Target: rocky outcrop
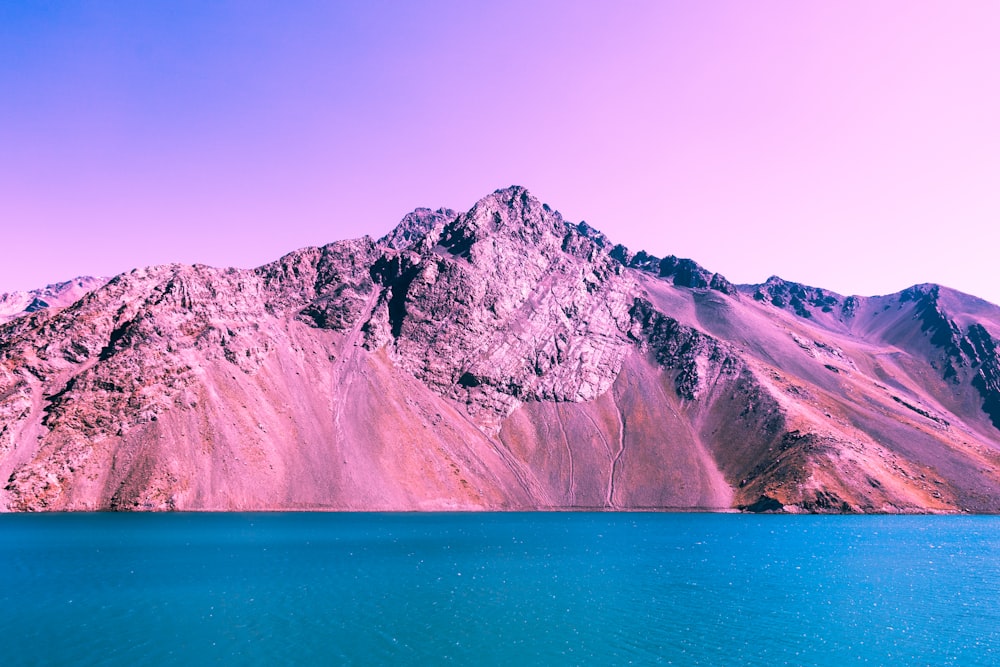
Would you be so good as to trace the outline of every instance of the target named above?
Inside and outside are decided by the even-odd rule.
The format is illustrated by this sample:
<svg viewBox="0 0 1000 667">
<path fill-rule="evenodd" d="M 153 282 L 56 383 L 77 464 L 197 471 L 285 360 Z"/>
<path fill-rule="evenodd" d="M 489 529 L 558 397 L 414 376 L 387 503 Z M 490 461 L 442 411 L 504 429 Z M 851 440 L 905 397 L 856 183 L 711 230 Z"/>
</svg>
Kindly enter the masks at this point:
<svg viewBox="0 0 1000 667">
<path fill-rule="evenodd" d="M 937 353 L 935 360 L 942 370 L 942 378 L 960 386 L 968 382 L 978 391 L 982 401 L 982 408 L 996 427 L 1000 429 L 1000 356 L 997 339 L 981 322 L 973 322 L 964 326 L 949 312 L 949 307 L 942 298 L 942 287 L 935 285 L 917 285 L 901 293 L 899 299 L 901 303 L 914 302 L 914 317 L 920 321 L 920 327 Z"/>
<path fill-rule="evenodd" d="M 771 276 L 765 283 L 758 285 L 744 286 L 744 290 L 751 294 L 754 299 L 771 304 L 780 309 L 786 309 L 801 317 L 812 318 L 815 312 L 836 313 L 848 317 L 852 308 L 851 302 L 839 295 L 829 291 L 784 280 L 777 276 Z"/>
<path fill-rule="evenodd" d="M 633 253 L 619 243 L 610 250 L 610 256 L 626 267 L 653 274 L 660 278 L 669 279 L 675 286 L 694 288 L 708 288 L 729 295 L 736 295 L 737 288 L 720 274 L 709 272 L 691 259 L 683 259 L 670 255 L 662 259 L 642 251 Z"/>
<path fill-rule="evenodd" d="M 406 215 L 396 227 L 377 242 L 380 244 L 396 250 L 406 249 L 418 241 L 435 227 L 442 226 L 454 220 L 458 215 L 454 210 L 446 208 L 440 208 L 436 210 L 421 207 Z"/>
<path fill-rule="evenodd" d="M 934 285 L 883 297 L 847 297 L 778 279 L 739 288 L 690 260 L 630 252 L 585 223 L 569 223 L 555 210 L 517 186 L 490 193 L 468 211 L 417 209 L 378 242 L 365 237 L 295 251 L 252 271 L 176 265 L 136 269 L 83 292 L 71 303 L 38 307 L 0 326 L 0 506 L 8 510 L 331 509 L 726 509 L 823 512 L 999 511 L 1000 507 L 1000 308 Z"/>
</svg>

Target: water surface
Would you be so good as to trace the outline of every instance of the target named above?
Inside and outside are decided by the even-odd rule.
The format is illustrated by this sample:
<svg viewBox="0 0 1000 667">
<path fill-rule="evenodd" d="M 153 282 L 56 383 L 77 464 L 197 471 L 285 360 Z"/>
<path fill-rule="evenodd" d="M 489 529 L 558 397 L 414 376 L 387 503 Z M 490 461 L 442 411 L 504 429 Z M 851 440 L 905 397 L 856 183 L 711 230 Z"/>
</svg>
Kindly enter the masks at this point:
<svg viewBox="0 0 1000 667">
<path fill-rule="evenodd" d="M 274 514 L 72 514 L 0 516 L 0 627 L 5 665 L 328 664 L 431 664 L 520 665 L 547 664 L 804 665 L 886 664 L 993 665 L 1000 660 L 1000 517 L 765 516 L 701 514 L 542 513 L 512 514 Z"/>
</svg>

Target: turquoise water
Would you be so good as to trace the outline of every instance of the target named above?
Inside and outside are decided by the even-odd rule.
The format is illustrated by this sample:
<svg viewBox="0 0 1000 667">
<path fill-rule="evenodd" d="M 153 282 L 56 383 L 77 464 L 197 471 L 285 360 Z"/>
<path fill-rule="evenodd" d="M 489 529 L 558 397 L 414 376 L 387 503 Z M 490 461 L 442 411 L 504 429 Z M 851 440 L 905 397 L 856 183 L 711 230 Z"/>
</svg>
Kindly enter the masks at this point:
<svg viewBox="0 0 1000 667">
<path fill-rule="evenodd" d="M 468 664 L 472 665 L 635 664 L 716 665 L 992 665 L 1000 663 L 1000 517 L 839 517 L 597 513 L 487 514 L 276 514 L 152 514 L 0 515 L 0 637 L 3 665 L 320 664 Z"/>
</svg>

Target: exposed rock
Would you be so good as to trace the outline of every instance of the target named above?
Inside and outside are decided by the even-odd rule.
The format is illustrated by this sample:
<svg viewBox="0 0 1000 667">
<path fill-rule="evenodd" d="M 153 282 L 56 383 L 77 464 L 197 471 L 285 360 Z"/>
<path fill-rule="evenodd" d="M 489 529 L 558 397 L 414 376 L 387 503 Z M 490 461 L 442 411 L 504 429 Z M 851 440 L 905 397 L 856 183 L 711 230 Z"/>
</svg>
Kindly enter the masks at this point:
<svg viewBox="0 0 1000 667">
<path fill-rule="evenodd" d="M 547 209 L 520 187 L 495 192 L 444 228 L 437 245 L 421 254 L 404 253 L 384 256 L 372 270 L 383 291 L 374 318 L 388 325 L 370 329 L 369 346 L 375 349 L 387 344 L 394 360 L 437 392 L 464 403 L 470 415 L 489 430 L 526 400 L 592 400 L 608 389 L 628 352 L 629 309 L 634 285 L 592 240 L 567 227 L 557 213 Z"/>
<path fill-rule="evenodd" d="M 759 499 L 748 505 L 741 506 L 740 508 L 746 511 L 755 513 L 774 512 L 781 512 L 784 508 L 783 504 L 776 499 L 766 496 L 761 495 Z"/>
<path fill-rule="evenodd" d="M 642 350 L 649 349 L 660 366 L 676 371 L 675 388 L 679 397 L 690 400 L 697 400 L 710 381 L 715 381 L 721 376 L 734 377 L 745 368 L 732 349 L 717 340 L 654 310 L 651 304 L 643 299 L 637 299 L 631 311 L 632 320 L 635 325 L 632 336 Z"/>
<path fill-rule="evenodd" d="M 848 297 L 778 279 L 739 288 L 690 260 L 630 252 L 585 223 L 572 223 L 516 185 L 490 194 L 465 213 L 417 208 L 377 243 L 368 237 L 301 249 L 252 271 L 176 265 L 138 269 L 114 278 L 17 296 L 15 317 L 0 329 L 0 507 L 10 510 L 445 509 L 628 508 L 835 512 L 1000 511 L 1000 308 L 945 288 L 925 284 L 888 297 Z"/>
<path fill-rule="evenodd" d="M 963 384 L 971 379 L 971 383 L 981 396 L 983 409 L 990 417 L 995 427 L 1000 428 L 1000 355 L 996 339 L 982 323 L 974 322 L 964 327 L 947 312 L 947 305 L 942 302 L 940 285 L 920 285 L 911 288 L 900 294 L 899 302 L 904 303 L 912 300 L 915 304 L 915 317 L 921 321 L 921 330 L 929 337 L 931 345 L 940 350 L 939 358 L 943 371 L 943 378 L 957 384 Z"/>
<path fill-rule="evenodd" d="M 662 259 L 642 251 L 633 253 L 620 244 L 613 247 L 610 252 L 611 257 L 625 266 L 656 275 L 661 278 L 670 278 L 674 286 L 715 290 L 728 295 L 736 295 L 737 291 L 735 286 L 718 273 L 711 273 L 690 259 L 681 259 L 671 255 Z"/>
<path fill-rule="evenodd" d="M 457 213 L 452 209 L 442 208 L 435 210 L 421 207 L 406 215 L 396 227 L 385 236 L 379 239 L 378 243 L 396 250 L 404 250 L 418 241 L 434 228 L 438 226 L 442 226 L 452 221 L 457 217 Z"/>
<path fill-rule="evenodd" d="M 747 291 L 751 292 L 754 299 L 771 304 L 782 309 L 787 309 L 801 317 L 808 318 L 813 317 L 814 312 L 831 313 L 839 310 L 844 315 L 851 311 L 852 305 L 847 303 L 843 297 L 834 293 L 819 288 L 811 287 L 784 280 L 776 276 L 772 276 L 762 285 L 744 286 Z"/>
<path fill-rule="evenodd" d="M 611 242 L 602 232 L 592 227 L 583 220 L 575 225 L 568 223 L 566 224 L 574 229 L 581 235 L 593 241 L 600 249 L 607 249 L 611 248 Z"/>
</svg>

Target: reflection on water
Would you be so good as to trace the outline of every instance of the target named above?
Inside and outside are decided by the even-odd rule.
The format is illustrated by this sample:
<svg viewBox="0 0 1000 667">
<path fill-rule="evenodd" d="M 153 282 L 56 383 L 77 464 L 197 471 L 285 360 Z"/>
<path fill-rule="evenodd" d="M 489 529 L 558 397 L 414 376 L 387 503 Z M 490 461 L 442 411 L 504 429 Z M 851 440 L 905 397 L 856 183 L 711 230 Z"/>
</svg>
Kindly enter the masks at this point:
<svg viewBox="0 0 1000 667">
<path fill-rule="evenodd" d="M 1000 645 L 1000 519 L 992 517 L 838 517 L 591 513 L 489 514 L 278 514 L 0 515 L 0 634 L 5 639 L 4 664 L 331 664 L 673 664 L 690 665 L 997 664 Z"/>
</svg>

